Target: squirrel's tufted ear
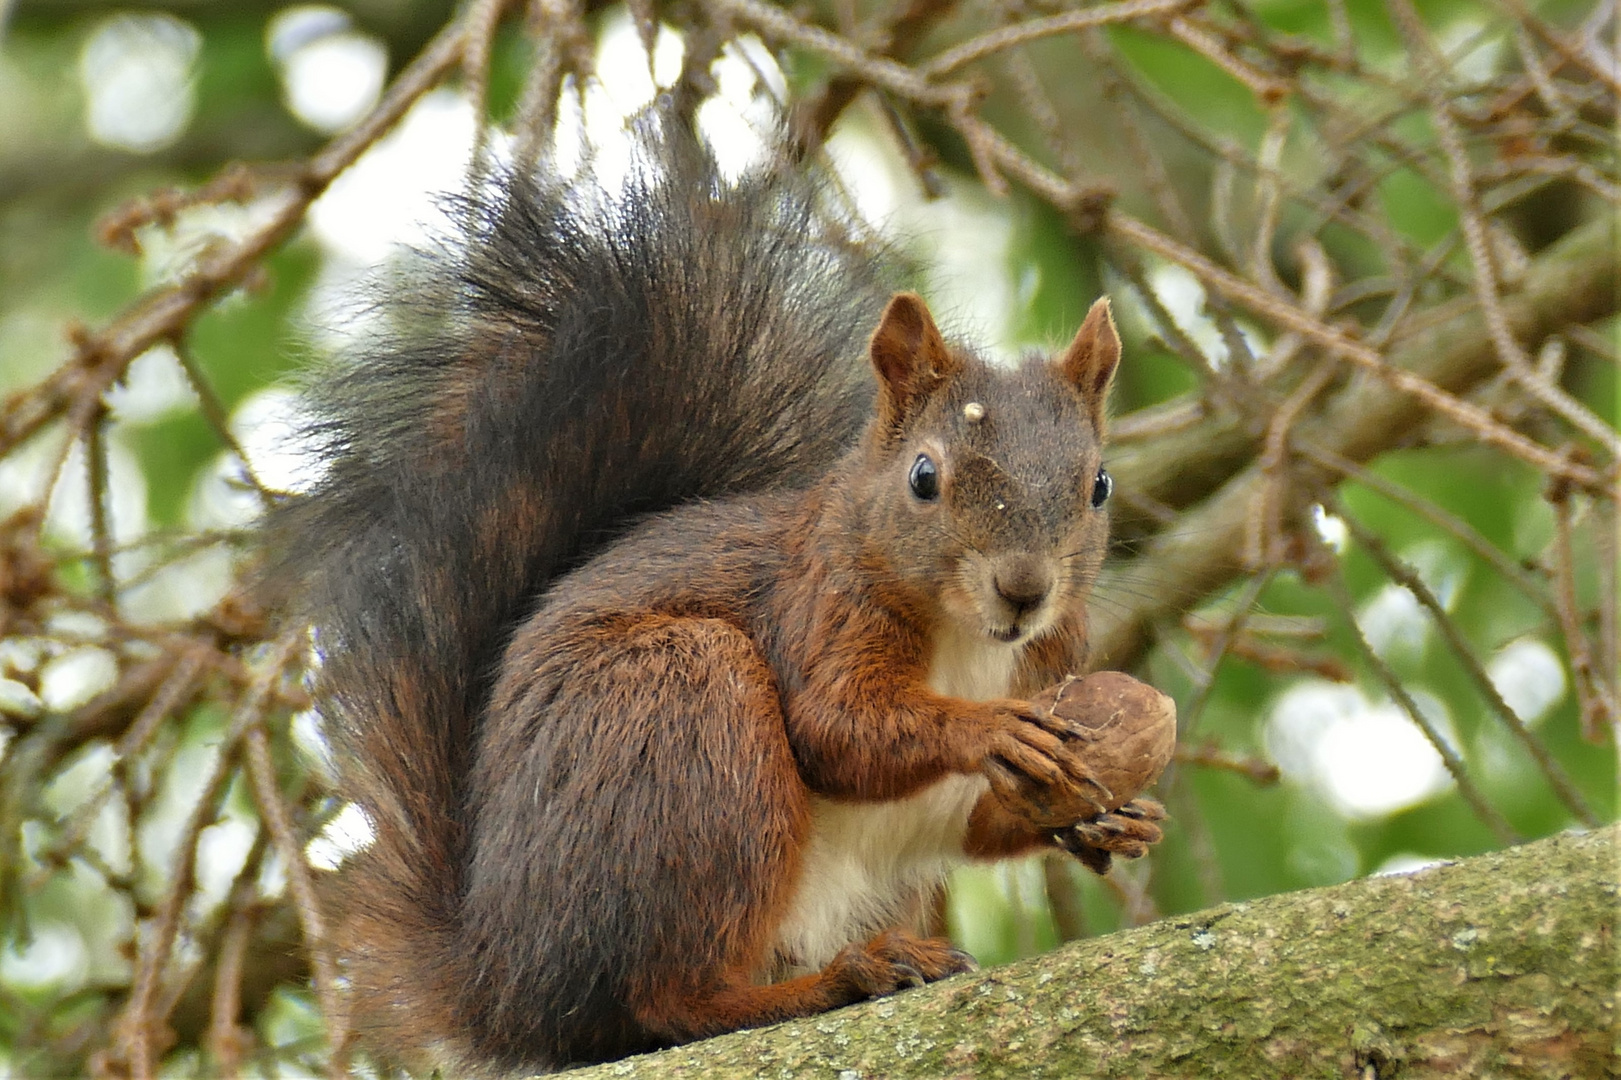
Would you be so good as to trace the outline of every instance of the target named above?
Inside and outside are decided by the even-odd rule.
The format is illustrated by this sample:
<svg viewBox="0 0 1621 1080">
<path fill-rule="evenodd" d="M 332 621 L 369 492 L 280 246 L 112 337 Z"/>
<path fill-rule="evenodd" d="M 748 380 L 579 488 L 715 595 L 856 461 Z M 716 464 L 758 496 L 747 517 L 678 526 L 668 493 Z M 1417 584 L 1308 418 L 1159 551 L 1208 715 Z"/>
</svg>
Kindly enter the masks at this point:
<svg viewBox="0 0 1621 1080">
<path fill-rule="evenodd" d="M 887 431 L 896 431 L 929 393 L 961 367 L 961 361 L 948 349 L 923 300 L 916 293 L 896 293 L 887 306 L 870 342 L 869 352 L 880 383 L 880 420 Z"/>
<path fill-rule="evenodd" d="M 1109 297 L 1104 296 L 1094 302 L 1071 344 L 1056 365 L 1063 376 L 1077 388 L 1086 404 L 1100 439 L 1105 433 L 1105 407 L 1108 391 L 1121 354 L 1121 345 L 1112 316 Z"/>
</svg>

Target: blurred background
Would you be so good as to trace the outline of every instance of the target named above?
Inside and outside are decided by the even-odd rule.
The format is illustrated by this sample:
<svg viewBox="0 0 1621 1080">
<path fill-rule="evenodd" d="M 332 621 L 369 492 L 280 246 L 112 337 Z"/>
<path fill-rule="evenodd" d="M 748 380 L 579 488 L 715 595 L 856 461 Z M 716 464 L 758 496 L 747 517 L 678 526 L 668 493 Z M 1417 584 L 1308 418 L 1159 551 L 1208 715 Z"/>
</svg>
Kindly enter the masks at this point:
<svg viewBox="0 0 1621 1080">
<path fill-rule="evenodd" d="M 1097 664 L 1134 671 L 1178 699 L 1182 751 L 1157 789 L 1172 818 L 1155 853 L 1099 879 L 1059 855 L 957 873 L 945 907 L 952 934 L 986 965 L 1228 900 L 1413 868 L 1615 818 L 1617 689 L 1617 15 L 1614 0 L 1129 0 L 1088 5 L 1032 0 L 812 0 L 787 9 L 747 0 L 281 3 L 252 0 L 0 0 L 0 1075 L 303 1075 L 342 1071 L 327 1042 L 342 1009 L 313 886 L 365 838 L 365 820 L 332 787 L 296 637 L 241 590 L 262 508 L 308 483 L 316 466 L 297 441 L 296 371 L 366 330 L 354 287 L 453 226 L 436 199 L 498 163 L 579 169 L 586 144 L 611 182 L 626 121 L 660 93 L 687 109 L 729 170 L 764 162 L 772 126 L 785 116 L 798 153 L 828 164 L 857 229 L 906 256 L 943 325 L 1005 357 L 1065 342 L 1096 295 L 1110 294 L 1127 348 L 1114 398 L 1115 549 L 1091 615 Z"/>
</svg>

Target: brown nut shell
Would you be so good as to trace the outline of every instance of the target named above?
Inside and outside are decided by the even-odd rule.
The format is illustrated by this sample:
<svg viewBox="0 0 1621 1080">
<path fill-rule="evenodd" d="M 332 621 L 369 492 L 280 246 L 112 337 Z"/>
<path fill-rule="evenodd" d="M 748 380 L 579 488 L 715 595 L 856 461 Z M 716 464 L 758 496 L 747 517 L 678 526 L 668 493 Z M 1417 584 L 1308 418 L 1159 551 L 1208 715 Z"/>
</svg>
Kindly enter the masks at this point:
<svg viewBox="0 0 1621 1080">
<path fill-rule="evenodd" d="M 1156 780 L 1173 757 L 1176 739 L 1176 713 L 1174 700 L 1156 689 L 1124 673 L 1103 671 L 1080 678 L 1072 677 L 1037 694 L 1031 701 L 1048 708 L 1052 714 L 1077 727 L 1076 737 L 1086 740 L 1085 761 L 1096 779 L 1108 789 L 1111 797 L 1102 801 L 1108 811 L 1128 803 Z"/>
</svg>

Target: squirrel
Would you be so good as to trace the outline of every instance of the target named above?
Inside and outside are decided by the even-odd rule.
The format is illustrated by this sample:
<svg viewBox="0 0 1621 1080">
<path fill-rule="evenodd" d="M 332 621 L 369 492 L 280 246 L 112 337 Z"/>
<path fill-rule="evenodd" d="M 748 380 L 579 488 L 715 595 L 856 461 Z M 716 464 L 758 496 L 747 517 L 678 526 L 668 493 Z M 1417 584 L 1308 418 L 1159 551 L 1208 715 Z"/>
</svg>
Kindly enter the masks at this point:
<svg viewBox="0 0 1621 1080">
<path fill-rule="evenodd" d="M 638 164 L 614 195 L 591 179 L 506 174 L 465 199 L 458 238 L 399 281 L 369 342 L 309 381 L 310 431 L 324 466 L 312 489 L 277 513 L 282 562 L 297 575 L 318 661 L 314 684 L 342 795 L 365 811 L 374 837 L 323 883 L 355 1033 L 383 1059 L 491 1076 L 597 1062 L 842 1006 L 971 969 L 972 959 L 926 929 L 935 896 L 951 866 L 1061 846 L 1102 873 L 1111 855 L 1138 856 L 1160 835 L 1149 799 L 1104 813 L 1074 730 L 1027 698 L 1084 664 L 1087 595 L 1105 554 L 1111 482 L 1101 463 L 1107 394 L 1121 349 L 1106 299 L 1093 305 L 1066 352 L 1002 368 L 943 336 L 917 294 L 889 292 L 887 258 L 860 242 L 805 168 L 767 167 L 727 180 L 694 134 L 642 133 Z M 1040 791 L 1045 817 L 1022 811 L 1027 792 Z"/>
</svg>

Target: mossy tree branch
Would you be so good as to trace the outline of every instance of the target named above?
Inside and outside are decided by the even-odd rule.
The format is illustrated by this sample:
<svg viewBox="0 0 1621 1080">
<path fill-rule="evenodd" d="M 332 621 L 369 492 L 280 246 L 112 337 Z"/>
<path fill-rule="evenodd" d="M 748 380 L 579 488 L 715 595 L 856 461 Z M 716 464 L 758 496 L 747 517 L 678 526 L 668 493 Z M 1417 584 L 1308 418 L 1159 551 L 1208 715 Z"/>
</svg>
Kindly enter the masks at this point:
<svg viewBox="0 0 1621 1080">
<path fill-rule="evenodd" d="M 1464 1076 L 1593 1077 L 1618 1075 L 1615 1026 L 1617 876 L 1615 858 L 1617 827 L 1581 835 L 1567 835 L 1402 876 L 1379 877 L 1216 908 L 1066 947 L 1054 953 L 810 1019 L 734 1035 L 572 1074 L 579 1077 L 1084 1077 L 1451 1077 Z"/>
</svg>

